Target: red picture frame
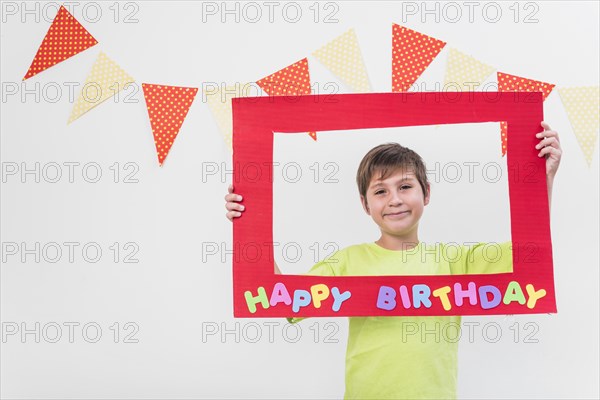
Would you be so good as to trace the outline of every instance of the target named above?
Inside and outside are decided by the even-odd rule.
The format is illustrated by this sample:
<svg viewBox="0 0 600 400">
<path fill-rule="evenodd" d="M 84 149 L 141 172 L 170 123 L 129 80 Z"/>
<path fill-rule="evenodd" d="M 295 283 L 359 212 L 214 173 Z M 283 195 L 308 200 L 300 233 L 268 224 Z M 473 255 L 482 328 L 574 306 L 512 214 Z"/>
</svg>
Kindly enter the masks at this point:
<svg viewBox="0 0 600 400">
<path fill-rule="evenodd" d="M 290 317 L 471 315 L 556 313 L 548 201 L 544 159 L 538 157 L 534 147 L 538 141 L 534 134 L 542 131 L 543 110 L 541 93 L 501 92 L 414 93 L 352 94 L 238 98 L 233 99 L 233 175 L 235 191 L 242 194 L 248 210 L 233 223 L 233 288 L 235 317 Z M 296 134 L 314 131 L 348 130 L 428 125 L 492 122 L 507 121 L 507 158 L 513 261 L 513 273 L 475 275 L 373 276 L 335 276 L 279 275 L 274 273 L 273 252 L 264 251 L 273 240 L 272 217 L 273 203 L 272 169 L 274 133 Z M 468 300 L 446 312 L 440 301 L 433 301 L 430 307 L 382 309 L 376 306 L 381 286 L 396 288 L 427 284 L 432 290 L 447 286 L 467 289 L 472 282 L 480 296 L 489 296 L 482 288 L 497 287 L 503 299 L 494 307 L 484 308 L 481 301 L 471 304 Z M 332 293 L 337 288 L 338 302 Z"/>
</svg>

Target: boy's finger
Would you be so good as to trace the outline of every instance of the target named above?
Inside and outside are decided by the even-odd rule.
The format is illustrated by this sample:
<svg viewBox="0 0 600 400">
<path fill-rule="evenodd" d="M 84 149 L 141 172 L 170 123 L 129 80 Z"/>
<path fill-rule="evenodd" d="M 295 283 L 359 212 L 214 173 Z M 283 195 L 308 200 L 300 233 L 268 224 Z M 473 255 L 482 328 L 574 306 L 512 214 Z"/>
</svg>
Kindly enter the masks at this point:
<svg viewBox="0 0 600 400">
<path fill-rule="evenodd" d="M 538 157 L 546 156 L 547 155 L 551 155 L 551 154 L 559 157 L 562 153 L 562 151 L 556 148 L 550 146 L 546 146 L 548 147 L 545 147 L 539 152 Z"/>
<path fill-rule="evenodd" d="M 231 183 L 228 188 L 228 192 L 231 193 L 233 193 L 233 186 Z"/>
<path fill-rule="evenodd" d="M 232 211 L 236 210 L 243 211 L 245 208 L 245 206 L 238 203 L 233 202 L 229 202 L 227 203 L 226 204 L 226 208 L 227 210 Z"/>
<path fill-rule="evenodd" d="M 556 131 L 550 130 L 545 130 L 545 131 L 537 133 L 536 136 L 537 138 L 541 138 L 540 139 L 553 137 L 559 140 L 558 134 Z"/>
<path fill-rule="evenodd" d="M 559 147 L 559 143 L 556 137 L 547 137 L 542 140 L 536 145 L 536 149 L 539 149 L 543 147 L 550 146 L 557 148 Z"/>
<path fill-rule="evenodd" d="M 549 124 L 542 120 L 541 125 L 544 129 L 545 130 L 535 135 L 539 138 L 548 137 L 556 137 L 559 142 L 560 140 L 557 132 L 553 130 L 552 129 Z"/>
<path fill-rule="evenodd" d="M 225 205 L 226 209 L 230 210 L 234 209 L 231 207 L 233 207 L 238 203 L 231 201 L 227 201 Z"/>
<path fill-rule="evenodd" d="M 228 219 L 232 221 L 234 217 L 235 218 L 241 216 L 241 213 L 236 211 L 229 211 L 226 215 Z"/>
<path fill-rule="evenodd" d="M 228 202 L 240 201 L 243 199 L 242 196 L 234 193 L 230 193 L 226 195 L 225 195 L 224 199 Z"/>
</svg>

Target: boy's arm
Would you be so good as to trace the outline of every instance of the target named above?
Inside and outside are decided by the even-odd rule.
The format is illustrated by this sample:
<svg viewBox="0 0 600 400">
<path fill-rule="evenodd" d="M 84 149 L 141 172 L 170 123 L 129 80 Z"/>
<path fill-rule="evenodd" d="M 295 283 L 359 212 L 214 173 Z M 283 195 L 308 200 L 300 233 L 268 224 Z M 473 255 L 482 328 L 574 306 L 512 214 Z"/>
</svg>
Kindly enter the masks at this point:
<svg viewBox="0 0 600 400">
<path fill-rule="evenodd" d="M 547 176 L 546 180 L 547 184 L 548 198 L 549 211 L 551 208 L 552 190 L 554 178 L 554 176 L 550 177 L 551 176 Z"/>
<path fill-rule="evenodd" d="M 544 156 L 546 159 L 546 177 L 549 208 L 551 205 L 552 193 L 554 178 L 559 166 L 562 154 L 558 133 L 552 129 L 547 123 L 542 121 L 541 125 L 545 130 L 535 135 L 541 141 L 536 145 L 536 149 L 540 150 L 538 154 L 538 158 Z"/>
</svg>

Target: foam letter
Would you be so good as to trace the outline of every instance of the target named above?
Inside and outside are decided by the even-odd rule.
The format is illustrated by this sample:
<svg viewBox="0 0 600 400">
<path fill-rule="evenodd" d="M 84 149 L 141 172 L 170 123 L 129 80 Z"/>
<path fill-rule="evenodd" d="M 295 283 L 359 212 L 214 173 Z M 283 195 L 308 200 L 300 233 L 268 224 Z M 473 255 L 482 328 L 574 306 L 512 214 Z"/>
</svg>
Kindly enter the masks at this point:
<svg viewBox="0 0 600 400">
<path fill-rule="evenodd" d="M 477 305 L 477 295 L 476 286 L 474 282 L 468 282 L 468 290 L 463 290 L 461 284 L 457 282 L 454 285 L 454 290 L 455 304 L 459 307 L 463 305 L 463 299 L 468 296 L 469 300 L 470 305 Z"/>
<path fill-rule="evenodd" d="M 393 310 L 396 306 L 396 299 L 395 301 L 396 294 L 395 289 L 391 287 L 387 286 L 381 286 L 379 290 L 377 301 L 377 308 L 387 310 Z"/>
<path fill-rule="evenodd" d="M 519 283 L 515 281 L 511 281 L 508 285 L 503 299 L 503 303 L 507 305 L 514 301 L 518 301 L 519 304 L 523 305 L 526 301 L 523 293 Z"/>
<path fill-rule="evenodd" d="M 424 284 L 413 285 L 413 298 L 414 308 L 420 308 L 422 303 L 426 308 L 430 308 L 432 304 L 430 299 L 429 299 L 431 292 L 430 288 Z"/>
<path fill-rule="evenodd" d="M 407 287 L 405 285 L 401 285 L 400 288 L 400 296 L 402 301 L 403 307 L 408 310 L 411 306 L 410 297 L 408 293 Z"/>
<path fill-rule="evenodd" d="M 341 294 L 339 290 L 337 287 L 333 287 L 331 291 L 332 294 L 334 298 L 334 303 L 332 307 L 333 312 L 337 312 L 340 310 L 342 303 L 351 297 L 351 293 L 350 291 L 346 291 L 342 293 Z"/>
<path fill-rule="evenodd" d="M 526 290 L 529 296 L 529 298 L 527 302 L 527 306 L 530 310 L 534 308 L 537 301 L 538 300 L 546 295 L 546 293 L 545 289 L 540 289 L 539 291 L 535 291 L 535 287 L 531 284 L 527 284 L 526 286 Z"/>
<path fill-rule="evenodd" d="M 491 309 L 496 307 L 500 304 L 502 297 L 500 290 L 496 286 L 490 285 L 486 285 L 484 286 L 480 286 L 478 290 L 479 294 L 480 302 L 482 309 Z M 492 298 L 490 301 L 488 298 L 488 294 L 492 294 Z"/>
<path fill-rule="evenodd" d="M 256 309 L 256 304 L 260 302 L 264 309 L 269 309 L 269 302 L 264 287 L 261 286 L 257 289 L 258 295 L 254 297 L 251 291 L 245 291 L 244 295 L 247 303 L 248 308 L 251 313 L 255 313 L 257 308 Z"/>
<path fill-rule="evenodd" d="M 294 295 L 292 309 L 293 312 L 298 312 L 300 308 L 309 305 L 311 302 L 311 296 L 309 292 L 305 290 L 299 290 L 299 289 L 294 291 Z"/>
<path fill-rule="evenodd" d="M 434 291 L 432 293 L 434 297 L 439 297 L 441 301 L 443 307 L 445 311 L 449 311 L 452 307 L 448 297 L 448 294 L 451 290 L 450 286 L 445 286 L 440 288 L 439 288 Z"/>
<path fill-rule="evenodd" d="M 311 294 L 313 299 L 313 303 L 315 308 L 320 308 L 321 306 L 321 302 L 329 297 L 330 292 L 328 286 L 324 284 L 316 284 L 318 285 L 313 285 L 311 288 Z"/>
<path fill-rule="evenodd" d="M 283 283 L 278 282 L 274 286 L 272 294 L 270 300 L 270 305 L 275 306 L 282 302 L 287 305 L 290 305 L 292 302 L 290 295 L 286 287 Z"/>
</svg>

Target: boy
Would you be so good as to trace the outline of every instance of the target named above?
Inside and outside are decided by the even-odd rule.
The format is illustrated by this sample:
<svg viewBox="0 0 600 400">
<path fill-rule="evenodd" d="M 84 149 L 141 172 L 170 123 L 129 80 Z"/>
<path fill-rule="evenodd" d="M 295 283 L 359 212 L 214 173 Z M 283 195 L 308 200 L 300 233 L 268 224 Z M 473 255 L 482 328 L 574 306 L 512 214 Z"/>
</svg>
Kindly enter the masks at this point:
<svg viewBox="0 0 600 400">
<path fill-rule="evenodd" d="M 337 252 L 331 257 L 316 264 L 308 273 L 316 275 L 410 275 L 511 272 L 512 268 L 511 242 L 500 244 L 500 257 L 494 263 L 482 256 L 483 245 L 462 248 L 450 256 L 443 244 L 425 245 L 418 240 L 418 223 L 430 198 L 430 188 L 423 161 L 417 153 L 393 142 L 372 148 L 365 156 L 358 167 L 357 183 L 363 208 L 380 228 L 381 236 L 376 242 L 350 246 Z M 373 399 L 423 398 L 446 399 L 456 397 L 458 340 L 461 316 L 431 317 L 351 317 L 346 358 L 346 398 Z M 559 165 L 562 153 L 557 133 L 542 121 L 543 131 L 536 135 L 540 140 L 536 147 L 539 157 L 546 157 L 546 172 L 549 202 L 554 178 Z M 239 217 L 246 207 L 237 202 L 243 199 L 233 192 L 233 187 L 229 185 L 229 193 L 225 196 L 228 220 Z M 276 274 L 281 272 L 275 264 Z"/>
</svg>

